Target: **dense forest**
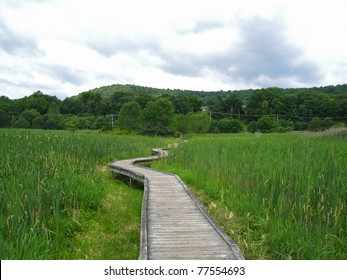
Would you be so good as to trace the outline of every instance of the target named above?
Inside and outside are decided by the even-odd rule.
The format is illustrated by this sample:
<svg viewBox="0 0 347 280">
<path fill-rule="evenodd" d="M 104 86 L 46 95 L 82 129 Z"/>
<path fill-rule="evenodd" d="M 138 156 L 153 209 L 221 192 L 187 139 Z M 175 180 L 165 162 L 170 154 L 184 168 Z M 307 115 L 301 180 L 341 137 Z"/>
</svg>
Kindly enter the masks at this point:
<svg viewBox="0 0 347 280">
<path fill-rule="evenodd" d="M 347 85 L 294 89 L 268 88 L 252 90 L 226 91 L 216 91 L 212 92 L 165 89 L 160 89 L 130 85 L 121 85 L 117 84 L 98 88 L 61 100 L 54 96 L 48 95 L 38 91 L 29 96 L 18 99 L 12 100 L 4 96 L 0 96 L 0 127 L 5 128 L 66 129 L 73 131 L 77 129 L 108 130 L 116 129 L 129 133 L 138 133 L 152 135 L 178 135 L 190 132 L 197 133 L 235 133 L 244 131 L 257 132 L 284 132 L 296 130 L 310 130 L 314 131 L 323 130 L 332 126 L 342 126 L 347 124 Z"/>
</svg>

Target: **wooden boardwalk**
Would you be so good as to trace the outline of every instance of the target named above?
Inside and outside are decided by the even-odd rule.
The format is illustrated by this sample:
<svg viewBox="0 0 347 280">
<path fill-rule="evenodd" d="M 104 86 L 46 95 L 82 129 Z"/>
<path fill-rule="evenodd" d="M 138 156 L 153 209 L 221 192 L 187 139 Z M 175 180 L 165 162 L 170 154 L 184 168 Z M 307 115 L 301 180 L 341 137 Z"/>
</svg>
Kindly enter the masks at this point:
<svg viewBox="0 0 347 280">
<path fill-rule="evenodd" d="M 203 208 L 181 179 L 176 175 L 167 173 L 136 165 L 138 163 L 151 161 L 167 155 L 167 151 L 159 149 L 153 149 L 154 156 L 134 159 L 116 161 L 109 163 L 109 167 L 112 172 L 124 175 L 144 183 L 144 194 L 142 206 L 141 225 L 141 238 L 140 259 L 203 259 L 207 260 L 214 259 L 244 259 L 239 248 L 227 234 L 220 228 Z"/>
</svg>

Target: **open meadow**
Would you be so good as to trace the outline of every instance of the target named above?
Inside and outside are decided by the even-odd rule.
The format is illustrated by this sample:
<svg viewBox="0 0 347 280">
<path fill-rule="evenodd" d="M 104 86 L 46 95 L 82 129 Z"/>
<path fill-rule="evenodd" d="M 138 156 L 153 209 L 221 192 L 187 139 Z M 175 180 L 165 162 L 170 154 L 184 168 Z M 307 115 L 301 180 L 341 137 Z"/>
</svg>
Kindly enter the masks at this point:
<svg viewBox="0 0 347 280">
<path fill-rule="evenodd" d="M 120 182 L 113 179 L 107 168 L 107 163 L 113 160 L 149 155 L 152 147 L 166 147 L 170 139 L 154 137 L 115 135 L 90 132 L 79 132 L 28 130 L 0 129 L 0 259 L 137 259 L 139 250 L 139 239 L 142 191 L 133 189 Z"/>
<path fill-rule="evenodd" d="M 347 217 L 346 165 L 347 145 L 344 131 L 336 135 L 332 133 L 250 134 L 201 135 L 190 136 L 188 141 L 171 150 L 169 158 L 153 163 L 152 167 L 177 174 L 182 178 L 210 213 L 240 247 L 246 259 L 347 259 L 346 221 Z M 140 221 L 142 196 L 142 190 L 131 188 L 111 176 L 106 164 L 113 160 L 149 155 L 152 147 L 168 147 L 175 139 L 168 138 L 79 132 L 0 129 L 0 259 L 137 259 L 139 252 Z"/>
<path fill-rule="evenodd" d="M 175 173 L 181 177 L 215 218 L 240 247 L 246 259 L 347 259 L 347 239 L 346 234 L 347 204 L 347 143 L 344 130 L 336 136 L 332 133 L 255 134 L 215 135 L 194 136 L 171 152 L 171 156 L 152 165 L 153 167 Z"/>
</svg>

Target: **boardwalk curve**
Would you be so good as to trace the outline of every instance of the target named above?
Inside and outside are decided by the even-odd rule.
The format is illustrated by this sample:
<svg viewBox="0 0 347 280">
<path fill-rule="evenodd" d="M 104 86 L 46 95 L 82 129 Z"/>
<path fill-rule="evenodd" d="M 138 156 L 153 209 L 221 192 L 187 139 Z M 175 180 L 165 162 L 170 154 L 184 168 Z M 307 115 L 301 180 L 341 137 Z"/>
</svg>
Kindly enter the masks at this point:
<svg viewBox="0 0 347 280">
<path fill-rule="evenodd" d="M 167 259 L 234 259 L 239 260 L 244 258 L 239 248 L 236 244 L 219 226 L 204 209 L 182 180 L 177 175 L 168 173 L 137 165 L 136 164 L 153 161 L 168 155 L 168 151 L 161 149 L 153 149 L 154 156 L 114 161 L 108 164 L 110 171 L 124 175 L 132 179 L 143 182 L 144 186 L 144 191 L 141 214 L 141 237 L 140 254 L 139 259 Z"/>
</svg>

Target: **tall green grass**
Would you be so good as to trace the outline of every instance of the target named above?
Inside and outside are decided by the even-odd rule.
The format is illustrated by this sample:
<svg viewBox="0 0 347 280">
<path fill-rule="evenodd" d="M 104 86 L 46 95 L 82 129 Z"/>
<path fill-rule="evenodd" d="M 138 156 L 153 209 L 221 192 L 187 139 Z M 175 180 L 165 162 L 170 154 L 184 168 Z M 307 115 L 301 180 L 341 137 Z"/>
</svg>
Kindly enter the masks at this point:
<svg viewBox="0 0 347 280">
<path fill-rule="evenodd" d="M 155 164 L 156 168 L 164 169 L 178 174 L 205 201 L 206 205 L 240 246 L 246 258 L 257 259 L 347 259 L 346 221 L 347 217 L 347 181 L 346 175 L 347 143 L 345 139 L 337 138 L 322 138 L 308 137 L 302 134 L 263 135 L 257 136 L 245 134 L 237 135 L 196 136 L 172 151 L 170 157 Z"/>
<path fill-rule="evenodd" d="M 83 231 L 88 219 L 98 212 L 106 195 L 105 184 L 102 173 L 99 169 L 105 167 L 107 162 L 117 159 L 148 155 L 153 147 L 165 147 L 169 140 L 161 138 L 133 136 L 121 136 L 92 133 L 70 133 L 62 131 L 44 131 L 0 129 L 0 259 L 53 259 L 68 258 L 65 252 L 73 246 L 72 242 L 76 233 Z"/>
</svg>

